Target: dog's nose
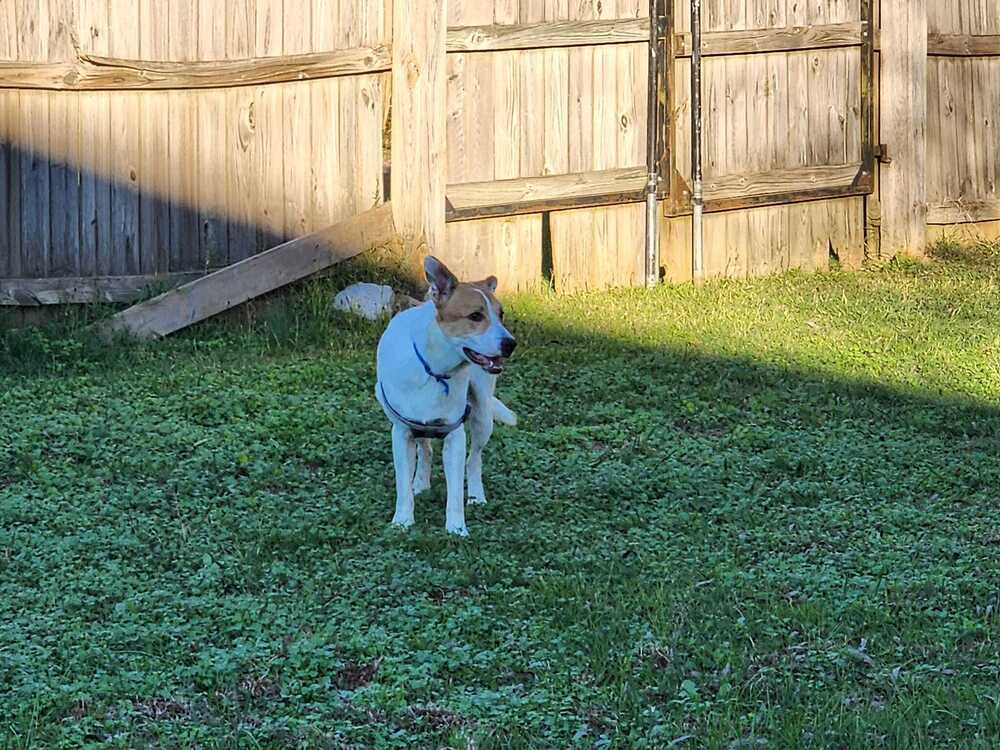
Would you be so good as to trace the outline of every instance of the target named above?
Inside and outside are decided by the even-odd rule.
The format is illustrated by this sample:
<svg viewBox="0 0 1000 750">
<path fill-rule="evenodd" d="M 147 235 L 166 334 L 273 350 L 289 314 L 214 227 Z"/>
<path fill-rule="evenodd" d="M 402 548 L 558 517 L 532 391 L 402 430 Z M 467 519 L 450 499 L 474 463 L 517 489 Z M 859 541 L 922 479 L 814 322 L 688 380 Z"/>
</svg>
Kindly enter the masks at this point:
<svg viewBox="0 0 1000 750">
<path fill-rule="evenodd" d="M 512 338 L 506 338 L 501 341 L 500 349 L 503 357 L 510 357 L 516 346 L 516 340 Z"/>
</svg>

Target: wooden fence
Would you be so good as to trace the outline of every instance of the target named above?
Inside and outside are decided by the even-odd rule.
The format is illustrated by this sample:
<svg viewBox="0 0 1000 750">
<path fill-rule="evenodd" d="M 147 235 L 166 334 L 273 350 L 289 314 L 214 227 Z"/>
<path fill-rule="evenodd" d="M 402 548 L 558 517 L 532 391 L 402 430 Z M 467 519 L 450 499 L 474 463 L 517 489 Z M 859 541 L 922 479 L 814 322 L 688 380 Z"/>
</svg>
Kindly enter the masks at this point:
<svg viewBox="0 0 1000 750">
<path fill-rule="evenodd" d="M 927 221 L 935 235 L 955 232 L 953 225 L 962 224 L 965 231 L 994 238 L 1000 236 L 1000 74 L 1000 6 L 990 0 L 960 0 L 954 3 L 928 2 L 927 129 L 926 198 L 928 205 Z"/>
<path fill-rule="evenodd" d="M 649 20 L 646 0 L 51 0 L 8 0 L 0 5 L 0 218 L 0 305 L 129 298 L 155 280 L 173 284 L 362 212 L 391 196 L 396 227 L 417 253 L 431 248 L 467 275 L 497 273 L 508 286 L 528 286 L 549 275 L 560 290 L 642 284 Z M 922 250 L 930 228 L 961 223 L 972 231 L 999 232 L 1000 8 L 991 0 L 703 0 L 706 218 L 705 264 L 708 276 L 746 276 L 791 268 L 824 269 L 833 257 L 854 266 L 871 254 Z M 655 13 L 662 64 L 658 71 L 661 264 L 669 280 L 690 279 L 689 1 L 659 0 Z M 391 95 L 391 149 L 385 149 Z"/>
<path fill-rule="evenodd" d="M 0 4 L 0 272 L 0 301 L 32 303 L 132 297 L 155 277 L 171 283 L 241 259 L 374 206 L 383 199 L 383 131 L 387 112 L 390 26 L 382 0 L 3 0 Z"/>
</svg>

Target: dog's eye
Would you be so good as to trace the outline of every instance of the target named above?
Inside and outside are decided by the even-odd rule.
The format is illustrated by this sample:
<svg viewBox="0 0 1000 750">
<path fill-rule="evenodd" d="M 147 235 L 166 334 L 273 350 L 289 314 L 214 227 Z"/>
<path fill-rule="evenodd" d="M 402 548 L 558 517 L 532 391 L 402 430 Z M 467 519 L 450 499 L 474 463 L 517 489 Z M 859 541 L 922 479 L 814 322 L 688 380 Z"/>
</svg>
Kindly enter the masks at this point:
<svg viewBox="0 0 1000 750">
<path fill-rule="evenodd" d="M 476 311 L 467 317 L 474 322 L 480 322 L 485 319 L 483 313 L 479 311 Z"/>
</svg>

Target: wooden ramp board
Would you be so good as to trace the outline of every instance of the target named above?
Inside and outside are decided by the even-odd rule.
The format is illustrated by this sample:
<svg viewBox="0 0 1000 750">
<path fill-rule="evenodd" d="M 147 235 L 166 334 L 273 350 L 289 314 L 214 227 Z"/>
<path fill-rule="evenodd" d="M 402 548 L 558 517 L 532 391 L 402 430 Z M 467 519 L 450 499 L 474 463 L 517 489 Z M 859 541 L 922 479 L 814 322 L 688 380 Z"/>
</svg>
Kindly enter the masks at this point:
<svg viewBox="0 0 1000 750">
<path fill-rule="evenodd" d="M 290 241 L 198 279 L 119 313 L 102 325 L 101 332 L 106 335 L 122 332 L 138 338 L 153 339 L 164 337 L 233 307 L 356 256 L 368 249 L 390 242 L 395 235 L 391 206 L 387 203 L 320 231 Z"/>
</svg>

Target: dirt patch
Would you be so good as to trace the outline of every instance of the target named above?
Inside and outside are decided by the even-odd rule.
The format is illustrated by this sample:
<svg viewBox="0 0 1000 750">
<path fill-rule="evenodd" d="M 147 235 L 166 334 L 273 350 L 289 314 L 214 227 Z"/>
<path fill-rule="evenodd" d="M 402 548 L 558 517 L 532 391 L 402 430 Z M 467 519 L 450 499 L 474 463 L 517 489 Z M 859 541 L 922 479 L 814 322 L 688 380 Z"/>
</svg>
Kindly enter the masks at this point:
<svg viewBox="0 0 1000 750">
<path fill-rule="evenodd" d="M 352 691 L 370 684 L 378 673 L 382 660 L 381 658 L 368 663 L 356 662 L 348 662 L 337 671 L 334 682 L 339 689 Z"/>
<path fill-rule="evenodd" d="M 139 699 L 132 699 L 132 706 L 137 715 L 148 721 L 167 721 L 190 718 L 192 712 L 188 705 L 171 699 L 163 698 Z"/>
</svg>

